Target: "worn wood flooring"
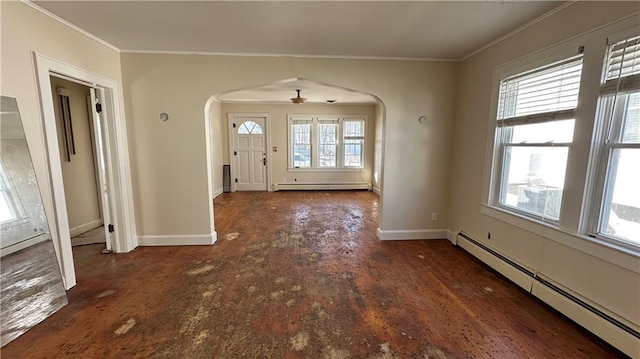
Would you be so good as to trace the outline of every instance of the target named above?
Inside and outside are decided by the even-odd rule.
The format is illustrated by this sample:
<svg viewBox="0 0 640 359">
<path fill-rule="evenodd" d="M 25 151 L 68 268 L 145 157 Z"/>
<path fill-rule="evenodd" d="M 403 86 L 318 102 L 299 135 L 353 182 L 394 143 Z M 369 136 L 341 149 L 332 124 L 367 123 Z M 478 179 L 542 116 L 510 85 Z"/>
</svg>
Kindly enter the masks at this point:
<svg viewBox="0 0 640 359">
<path fill-rule="evenodd" d="M 376 237 L 379 213 L 379 198 L 371 192 L 279 192 L 223 194 L 215 200 L 215 218 L 218 241 L 212 246 L 139 248 L 128 254 L 101 254 L 101 244 L 73 248 L 79 284 L 68 292 L 70 304 L 1 350 L 2 358 L 424 358 L 615 358 L 621 355 L 446 240 L 380 242 Z"/>
</svg>

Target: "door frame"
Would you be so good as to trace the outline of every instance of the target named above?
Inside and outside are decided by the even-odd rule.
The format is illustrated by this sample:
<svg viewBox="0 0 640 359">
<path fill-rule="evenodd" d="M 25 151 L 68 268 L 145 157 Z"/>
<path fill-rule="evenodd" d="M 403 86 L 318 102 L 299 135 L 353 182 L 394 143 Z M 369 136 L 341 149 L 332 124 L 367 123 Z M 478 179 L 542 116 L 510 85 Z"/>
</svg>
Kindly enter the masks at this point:
<svg viewBox="0 0 640 359">
<path fill-rule="evenodd" d="M 38 87 L 47 160 L 47 184 L 51 190 L 51 199 L 53 218 L 49 218 L 49 224 L 54 247 L 57 254 L 65 288 L 69 289 L 76 285 L 75 270 L 72 251 L 63 181 L 54 107 L 51 87 L 50 76 L 59 77 L 95 88 L 104 100 L 103 111 L 107 129 L 105 135 L 105 155 L 109 189 L 111 206 L 114 210 L 112 214 L 112 224 L 114 224 L 113 243 L 114 251 L 119 253 L 128 252 L 138 246 L 135 230 L 135 223 L 126 128 L 124 114 L 122 89 L 119 82 L 65 63 L 33 51 L 33 57 Z"/>
<path fill-rule="evenodd" d="M 228 136 L 229 152 L 230 174 L 230 192 L 236 192 L 236 185 L 234 180 L 235 176 L 235 159 L 233 155 L 234 147 L 234 136 L 235 134 L 233 126 L 234 122 L 239 123 L 245 119 L 256 118 L 264 118 L 265 122 L 265 150 L 267 162 L 266 169 L 266 191 L 273 191 L 271 177 L 271 155 L 270 138 L 271 128 L 270 113 L 228 113 Z"/>
</svg>

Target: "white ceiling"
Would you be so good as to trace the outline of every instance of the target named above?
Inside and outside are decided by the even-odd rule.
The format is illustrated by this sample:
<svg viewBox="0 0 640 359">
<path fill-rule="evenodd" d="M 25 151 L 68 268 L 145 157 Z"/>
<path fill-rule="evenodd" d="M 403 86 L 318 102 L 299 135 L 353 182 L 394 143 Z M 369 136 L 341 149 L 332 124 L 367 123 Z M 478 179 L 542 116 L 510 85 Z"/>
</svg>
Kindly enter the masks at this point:
<svg viewBox="0 0 640 359">
<path fill-rule="evenodd" d="M 87 1 L 31 1 L 36 5 L 81 28 L 124 51 L 162 51 L 249 54 L 278 54 L 327 56 L 415 58 L 428 59 L 459 59 L 501 36 L 544 14 L 563 3 L 554 1 L 330 1 Z"/>
<path fill-rule="evenodd" d="M 565 3 L 558 1 L 272 1 L 77 1 L 32 1 L 31 3 L 95 36 L 123 52 L 160 52 L 337 57 L 458 60 Z M 342 104 L 365 103 L 376 102 L 371 96 L 300 79 L 292 80 L 218 96 L 222 102 L 245 102 L 290 103 L 289 98 L 296 96 L 295 89 L 302 89 L 302 95 L 311 103 L 322 103 L 330 99 Z"/>
</svg>

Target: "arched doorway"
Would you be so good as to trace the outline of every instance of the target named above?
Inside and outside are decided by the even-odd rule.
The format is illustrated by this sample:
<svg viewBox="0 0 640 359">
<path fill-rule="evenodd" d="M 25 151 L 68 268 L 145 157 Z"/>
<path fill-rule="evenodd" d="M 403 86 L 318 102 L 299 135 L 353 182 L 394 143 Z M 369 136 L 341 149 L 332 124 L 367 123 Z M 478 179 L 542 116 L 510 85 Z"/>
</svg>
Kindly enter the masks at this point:
<svg viewBox="0 0 640 359">
<path fill-rule="evenodd" d="M 204 109 L 207 128 L 206 140 L 209 194 L 212 200 L 223 192 L 223 165 L 232 163 L 234 154 L 233 141 L 233 116 L 258 116 L 266 118 L 265 126 L 270 138 L 264 156 L 267 166 L 267 191 L 276 191 L 286 189 L 370 189 L 383 197 L 384 130 L 386 111 L 384 103 L 375 95 L 307 79 L 294 78 L 264 85 L 227 91 L 211 96 L 207 102 Z M 323 142 L 315 137 L 307 143 L 292 143 L 292 131 L 309 128 L 308 133 L 328 133 L 328 141 Z M 300 148 L 305 145 L 313 147 L 312 152 L 321 152 L 320 148 L 329 149 L 321 159 L 317 153 L 312 160 Z M 290 99 L 297 96 L 297 90 L 301 90 L 301 97 L 307 99 L 303 105 L 294 105 Z M 214 229 L 214 209 L 212 204 L 210 211 L 212 233 Z M 332 168 L 332 175 L 323 170 L 327 167 Z M 231 183 L 235 183 L 237 176 L 230 176 Z M 236 130 L 240 129 L 240 124 L 236 123 Z M 308 168 L 299 168 L 301 163 Z M 362 145 L 362 152 L 357 151 Z"/>
</svg>

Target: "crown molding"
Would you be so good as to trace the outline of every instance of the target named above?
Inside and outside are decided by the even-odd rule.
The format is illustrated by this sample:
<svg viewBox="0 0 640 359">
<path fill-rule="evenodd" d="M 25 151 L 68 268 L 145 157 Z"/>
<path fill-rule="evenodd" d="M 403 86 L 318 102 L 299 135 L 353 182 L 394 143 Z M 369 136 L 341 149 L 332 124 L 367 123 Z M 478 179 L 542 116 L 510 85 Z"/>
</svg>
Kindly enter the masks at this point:
<svg viewBox="0 0 640 359">
<path fill-rule="evenodd" d="M 122 49 L 121 48 L 120 53 L 145 54 L 187 55 L 217 56 L 242 57 L 280 57 L 303 58 L 330 59 L 363 60 L 397 61 L 437 62 L 459 62 L 459 59 L 443 58 L 404 57 L 372 56 L 358 56 L 336 55 L 322 55 L 300 54 L 288 54 L 266 53 L 245 53 L 223 52 L 195 51 L 183 51 L 161 50 L 144 50 Z"/>
<path fill-rule="evenodd" d="M 577 2 L 577 0 L 573 0 L 562 4 L 546 13 L 505 34 L 475 50 L 468 54 L 460 58 L 459 61 L 464 61 L 473 56 L 515 35 L 534 25 L 555 14 L 567 8 Z"/>
</svg>

